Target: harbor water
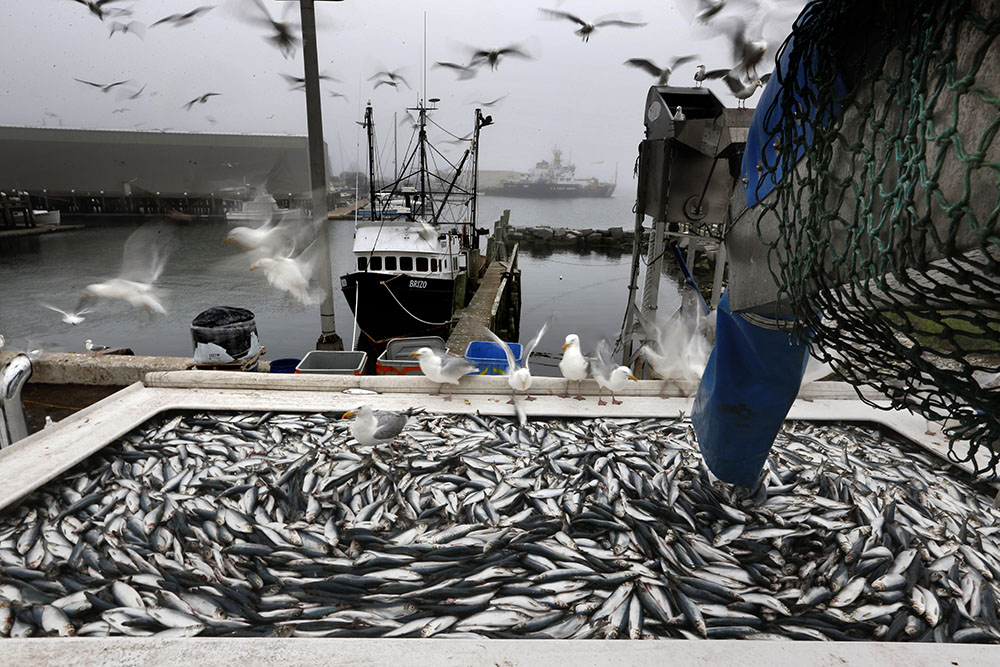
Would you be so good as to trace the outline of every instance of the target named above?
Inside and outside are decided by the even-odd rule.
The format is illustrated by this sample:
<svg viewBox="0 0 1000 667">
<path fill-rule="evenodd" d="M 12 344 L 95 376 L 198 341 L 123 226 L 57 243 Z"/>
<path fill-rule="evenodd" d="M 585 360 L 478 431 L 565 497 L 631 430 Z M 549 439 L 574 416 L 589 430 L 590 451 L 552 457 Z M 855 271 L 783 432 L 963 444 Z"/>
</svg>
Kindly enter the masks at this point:
<svg viewBox="0 0 1000 667">
<path fill-rule="evenodd" d="M 230 228 L 224 221 L 188 223 L 181 228 L 180 244 L 169 259 L 157 285 L 166 291 L 166 315 L 151 314 L 120 302 L 101 300 L 79 325 L 66 324 L 42 303 L 69 310 L 75 307 L 85 285 L 114 277 L 121 267 L 123 243 L 140 219 L 50 235 L 7 240 L 0 248 L 0 326 L 8 348 L 54 352 L 83 352 L 86 338 L 100 345 L 131 348 L 137 355 L 191 356 L 190 324 L 196 315 L 209 307 L 227 304 L 252 310 L 267 359 L 300 358 L 314 348 L 319 334 L 319 307 L 304 307 L 286 294 L 269 286 L 260 271 L 251 271 L 248 257 L 221 242 Z M 613 342 L 620 332 L 625 310 L 631 256 L 619 251 L 581 253 L 571 249 L 548 250 L 528 248 L 521 251 L 522 289 L 521 343 L 528 341 L 554 312 L 556 320 L 537 349 L 532 371 L 540 375 L 558 375 L 555 361 L 566 333 L 578 333 L 586 351 L 593 348 L 601 337 Z M 480 197 L 480 227 L 490 226 L 506 208 L 511 210 L 511 225 L 602 229 L 634 226 L 633 197 L 620 192 L 615 198 L 555 200 Z M 353 221 L 331 221 L 334 283 L 352 264 Z M 338 332 L 348 347 L 355 338 L 351 310 L 335 286 L 335 314 Z M 671 281 L 663 278 L 661 309 L 677 301 L 676 290 Z"/>
</svg>

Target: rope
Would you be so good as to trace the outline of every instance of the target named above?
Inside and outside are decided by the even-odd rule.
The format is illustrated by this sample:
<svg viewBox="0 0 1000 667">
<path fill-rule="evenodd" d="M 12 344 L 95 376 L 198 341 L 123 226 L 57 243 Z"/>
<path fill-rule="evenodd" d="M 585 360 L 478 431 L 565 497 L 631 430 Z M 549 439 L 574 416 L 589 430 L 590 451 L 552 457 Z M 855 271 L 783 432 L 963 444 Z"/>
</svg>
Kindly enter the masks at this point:
<svg viewBox="0 0 1000 667">
<path fill-rule="evenodd" d="M 450 323 L 450 319 L 443 322 L 429 322 L 418 317 L 408 310 L 399 300 L 389 287 L 387 283 L 396 278 L 394 278 L 387 281 L 382 281 L 380 284 L 385 287 L 386 290 L 404 312 L 413 319 L 423 324 L 430 326 L 444 326 Z"/>
</svg>

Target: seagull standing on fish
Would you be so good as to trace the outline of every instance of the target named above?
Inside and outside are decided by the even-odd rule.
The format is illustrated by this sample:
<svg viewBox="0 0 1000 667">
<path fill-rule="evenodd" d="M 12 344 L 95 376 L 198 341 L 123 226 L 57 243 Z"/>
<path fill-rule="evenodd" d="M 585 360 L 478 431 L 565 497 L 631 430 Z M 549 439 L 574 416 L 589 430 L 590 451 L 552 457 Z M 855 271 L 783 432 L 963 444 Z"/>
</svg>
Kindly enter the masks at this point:
<svg viewBox="0 0 1000 667">
<path fill-rule="evenodd" d="M 569 387 L 571 381 L 577 381 L 577 395 L 573 397 L 577 400 L 585 400 L 580 391 L 582 382 L 590 375 L 590 363 L 581 351 L 579 338 L 577 334 L 569 334 L 565 338 L 562 348 L 563 356 L 559 363 L 559 370 L 567 381 L 566 392 L 560 397 L 569 399 Z"/>
<path fill-rule="evenodd" d="M 598 27 L 609 26 L 616 26 L 630 28 L 642 27 L 647 24 L 643 22 L 626 21 L 608 16 L 601 17 L 593 22 L 589 22 L 567 12 L 556 10 L 541 8 L 538 10 L 552 18 L 564 18 L 582 26 L 573 33 L 581 36 L 583 42 L 588 42 L 591 35 Z"/>
<path fill-rule="evenodd" d="M 638 58 L 629 59 L 624 62 L 625 65 L 641 69 L 653 76 L 657 77 L 657 85 L 663 86 L 667 84 L 674 69 L 681 65 L 696 59 L 697 55 L 689 55 L 676 58 L 665 68 L 661 68 L 650 60 Z"/>
<path fill-rule="evenodd" d="M 629 381 L 637 381 L 630 368 L 623 366 L 612 367 L 612 353 L 609 344 L 604 340 L 600 340 L 592 366 L 593 376 L 599 386 L 599 396 L 598 405 L 608 405 L 602 398 L 604 388 L 609 390 L 612 398 L 612 404 L 617 405 L 623 403 L 615 398 L 615 394 L 624 389 Z"/>
<path fill-rule="evenodd" d="M 365 446 L 375 446 L 391 442 L 401 433 L 407 422 L 407 414 L 389 411 L 375 411 L 368 405 L 363 405 L 358 408 L 344 413 L 343 418 L 355 417 L 351 427 L 351 433 L 358 442 Z"/>
<path fill-rule="evenodd" d="M 462 357 L 457 357 L 436 351 L 427 347 L 422 347 L 409 355 L 418 359 L 421 372 L 432 381 L 439 384 L 438 391 L 435 395 L 439 395 L 444 384 L 458 385 L 462 377 L 470 373 L 478 372 L 478 368 Z M 444 400 L 451 401 L 453 397 L 449 394 Z"/>
</svg>

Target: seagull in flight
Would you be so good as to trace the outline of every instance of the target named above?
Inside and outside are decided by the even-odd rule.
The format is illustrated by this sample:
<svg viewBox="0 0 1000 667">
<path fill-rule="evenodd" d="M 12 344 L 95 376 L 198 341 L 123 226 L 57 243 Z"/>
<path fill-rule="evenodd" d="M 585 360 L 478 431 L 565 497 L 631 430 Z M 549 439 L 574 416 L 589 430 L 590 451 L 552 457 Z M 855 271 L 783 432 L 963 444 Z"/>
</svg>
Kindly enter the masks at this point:
<svg viewBox="0 0 1000 667">
<path fill-rule="evenodd" d="M 82 316 L 92 311 L 88 307 L 75 312 L 69 312 L 49 304 L 40 302 L 40 305 L 44 307 L 60 314 L 62 322 L 72 325 L 81 323 L 86 319 Z"/>
<path fill-rule="evenodd" d="M 207 102 L 211 96 L 215 96 L 222 95 L 219 93 L 211 92 L 202 95 L 191 100 L 182 106 L 187 110 L 190 111 L 194 104 L 199 103 L 203 104 Z"/>
<path fill-rule="evenodd" d="M 330 97 L 338 98 L 342 98 L 346 101 L 344 102 L 349 101 L 349 100 L 346 95 L 343 94 L 335 91 L 331 91 L 329 90 L 327 91 Z"/>
<path fill-rule="evenodd" d="M 83 5 L 88 8 L 88 10 L 103 22 L 109 11 L 104 9 L 104 6 L 112 2 L 120 2 L 124 0 L 74 0 L 78 3 Z"/>
<path fill-rule="evenodd" d="M 474 51 L 470 59 L 470 66 L 481 65 L 485 63 L 489 64 L 491 70 L 496 70 L 498 66 L 502 56 L 512 56 L 524 59 L 533 59 L 533 57 L 516 44 L 501 48 L 489 49 L 478 49 Z"/>
<path fill-rule="evenodd" d="M 475 76 L 477 71 L 472 64 L 466 65 L 444 61 L 437 61 L 434 66 L 449 69 L 457 73 L 457 80 L 463 80 L 470 79 Z"/>
<path fill-rule="evenodd" d="M 196 18 L 202 14 L 206 13 L 214 8 L 214 5 L 200 6 L 194 9 L 184 13 L 171 14 L 152 23 L 150 27 L 154 27 L 163 24 L 171 24 L 176 28 L 190 23 Z"/>
<path fill-rule="evenodd" d="M 123 34 L 131 33 L 142 39 L 145 32 L 145 25 L 138 21 L 131 21 L 127 24 L 117 21 L 113 21 L 110 26 L 109 31 L 109 39 L 119 32 Z"/>
<path fill-rule="evenodd" d="M 638 58 L 629 59 L 624 62 L 625 65 L 641 69 L 646 72 L 657 78 L 657 85 L 666 86 L 674 69 L 681 65 L 696 59 L 697 55 L 689 55 L 676 58 L 665 68 L 661 68 L 650 60 Z"/>
<path fill-rule="evenodd" d="M 91 82 L 74 77 L 74 80 L 96 88 L 100 89 L 102 93 L 107 93 L 117 86 L 125 84 L 129 82 L 129 80 L 123 80 L 108 84 L 103 84 Z"/>
<path fill-rule="evenodd" d="M 592 33 L 599 27 L 608 26 L 616 26 L 629 28 L 633 28 L 645 26 L 645 22 L 626 21 L 608 16 L 601 17 L 593 22 L 588 22 L 570 13 L 562 11 L 542 8 L 538 10 L 552 18 L 563 18 L 572 21 L 581 26 L 573 33 L 582 37 L 583 42 L 588 42 Z"/>
<path fill-rule="evenodd" d="M 390 71 L 388 70 L 378 72 L 367 79 L 370 81 L 380 79 L 379 83 L 376 83 L 374 87 L 376 88 L 381 84 L 391 85 L 396 88 L 399 83 L 405 85 L 408 89 L 412 89 L 408 82 L 400 73 L 403 69 L 399 69 Z"/>
<path fill-rule="evenodd" d="M 135 307 L 162 314 L 166 314 L 159 292 L 153 285 L 160 277 L 175 243 L 175 226 L 165 223 L 143 225 L 130 234 L 124 243 L 122 265 L 118 276 L 98 283 L 93 283 L 85 287 L 75 312 L 79 315 L 86 303 L 98 298 L 123 300 Z"/>
<path fill-rule="evenodd" d="M 285 58 L 291 58 L 302 40 L 296 35 L 299 25 L 291 21 L 278 21 L 272 17 L 263 0 L 253 0 L 252 5 L 243 4 L 243 7 L 256 6 L 257 11 L 252 13 L 244 9 L 242 18 L 248 22 L 269 28 L 273 33 L 263 38 L 278 48 Z"/>
<path fill-rule="evenodd" d="M 508 97 L 510 93 L 508 93 L 489 101 L 477 101 L 473 104 L 484 107 L 491 107 L 497 104 Z"/>
<path fill-rule="evenodd" d="M 290 86 L 289 90 L 305 90 L 305 77 L 295 77 L 295 76 L 283 73 L 279 73 L 280 75 Z M 321 74 L 317 77 L 322 80 L 327 80 L 335 82 L 340 82 L 340 80 L 326 74 Z"/>
</svg>

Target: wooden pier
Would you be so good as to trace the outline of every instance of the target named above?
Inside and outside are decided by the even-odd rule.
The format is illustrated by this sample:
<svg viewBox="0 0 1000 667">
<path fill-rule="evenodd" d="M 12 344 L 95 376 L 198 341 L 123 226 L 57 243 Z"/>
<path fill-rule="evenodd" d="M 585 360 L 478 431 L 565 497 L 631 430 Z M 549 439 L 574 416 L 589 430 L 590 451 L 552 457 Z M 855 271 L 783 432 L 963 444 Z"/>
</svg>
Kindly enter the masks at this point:
<svg viewBox="0 0 1000 667">
<path fill-rule="evenodd" d="M 482 327 L 488 328 L 505 341 L 518 341 L 521 304 L 521 277 L 518 265 L 518 245 L 508 246 L 510 232 L 509 219 L 510 211 L 506 209 L 500 219 L 495 222 L 493 235 L 488 241 L 485 264 L 477 291 L 467 306 L 456 312 L 456 322 L 446 343 L 448 348 L 455 354 L 463 354 L 471 341 L 483 340 Z"/>
</svg>

